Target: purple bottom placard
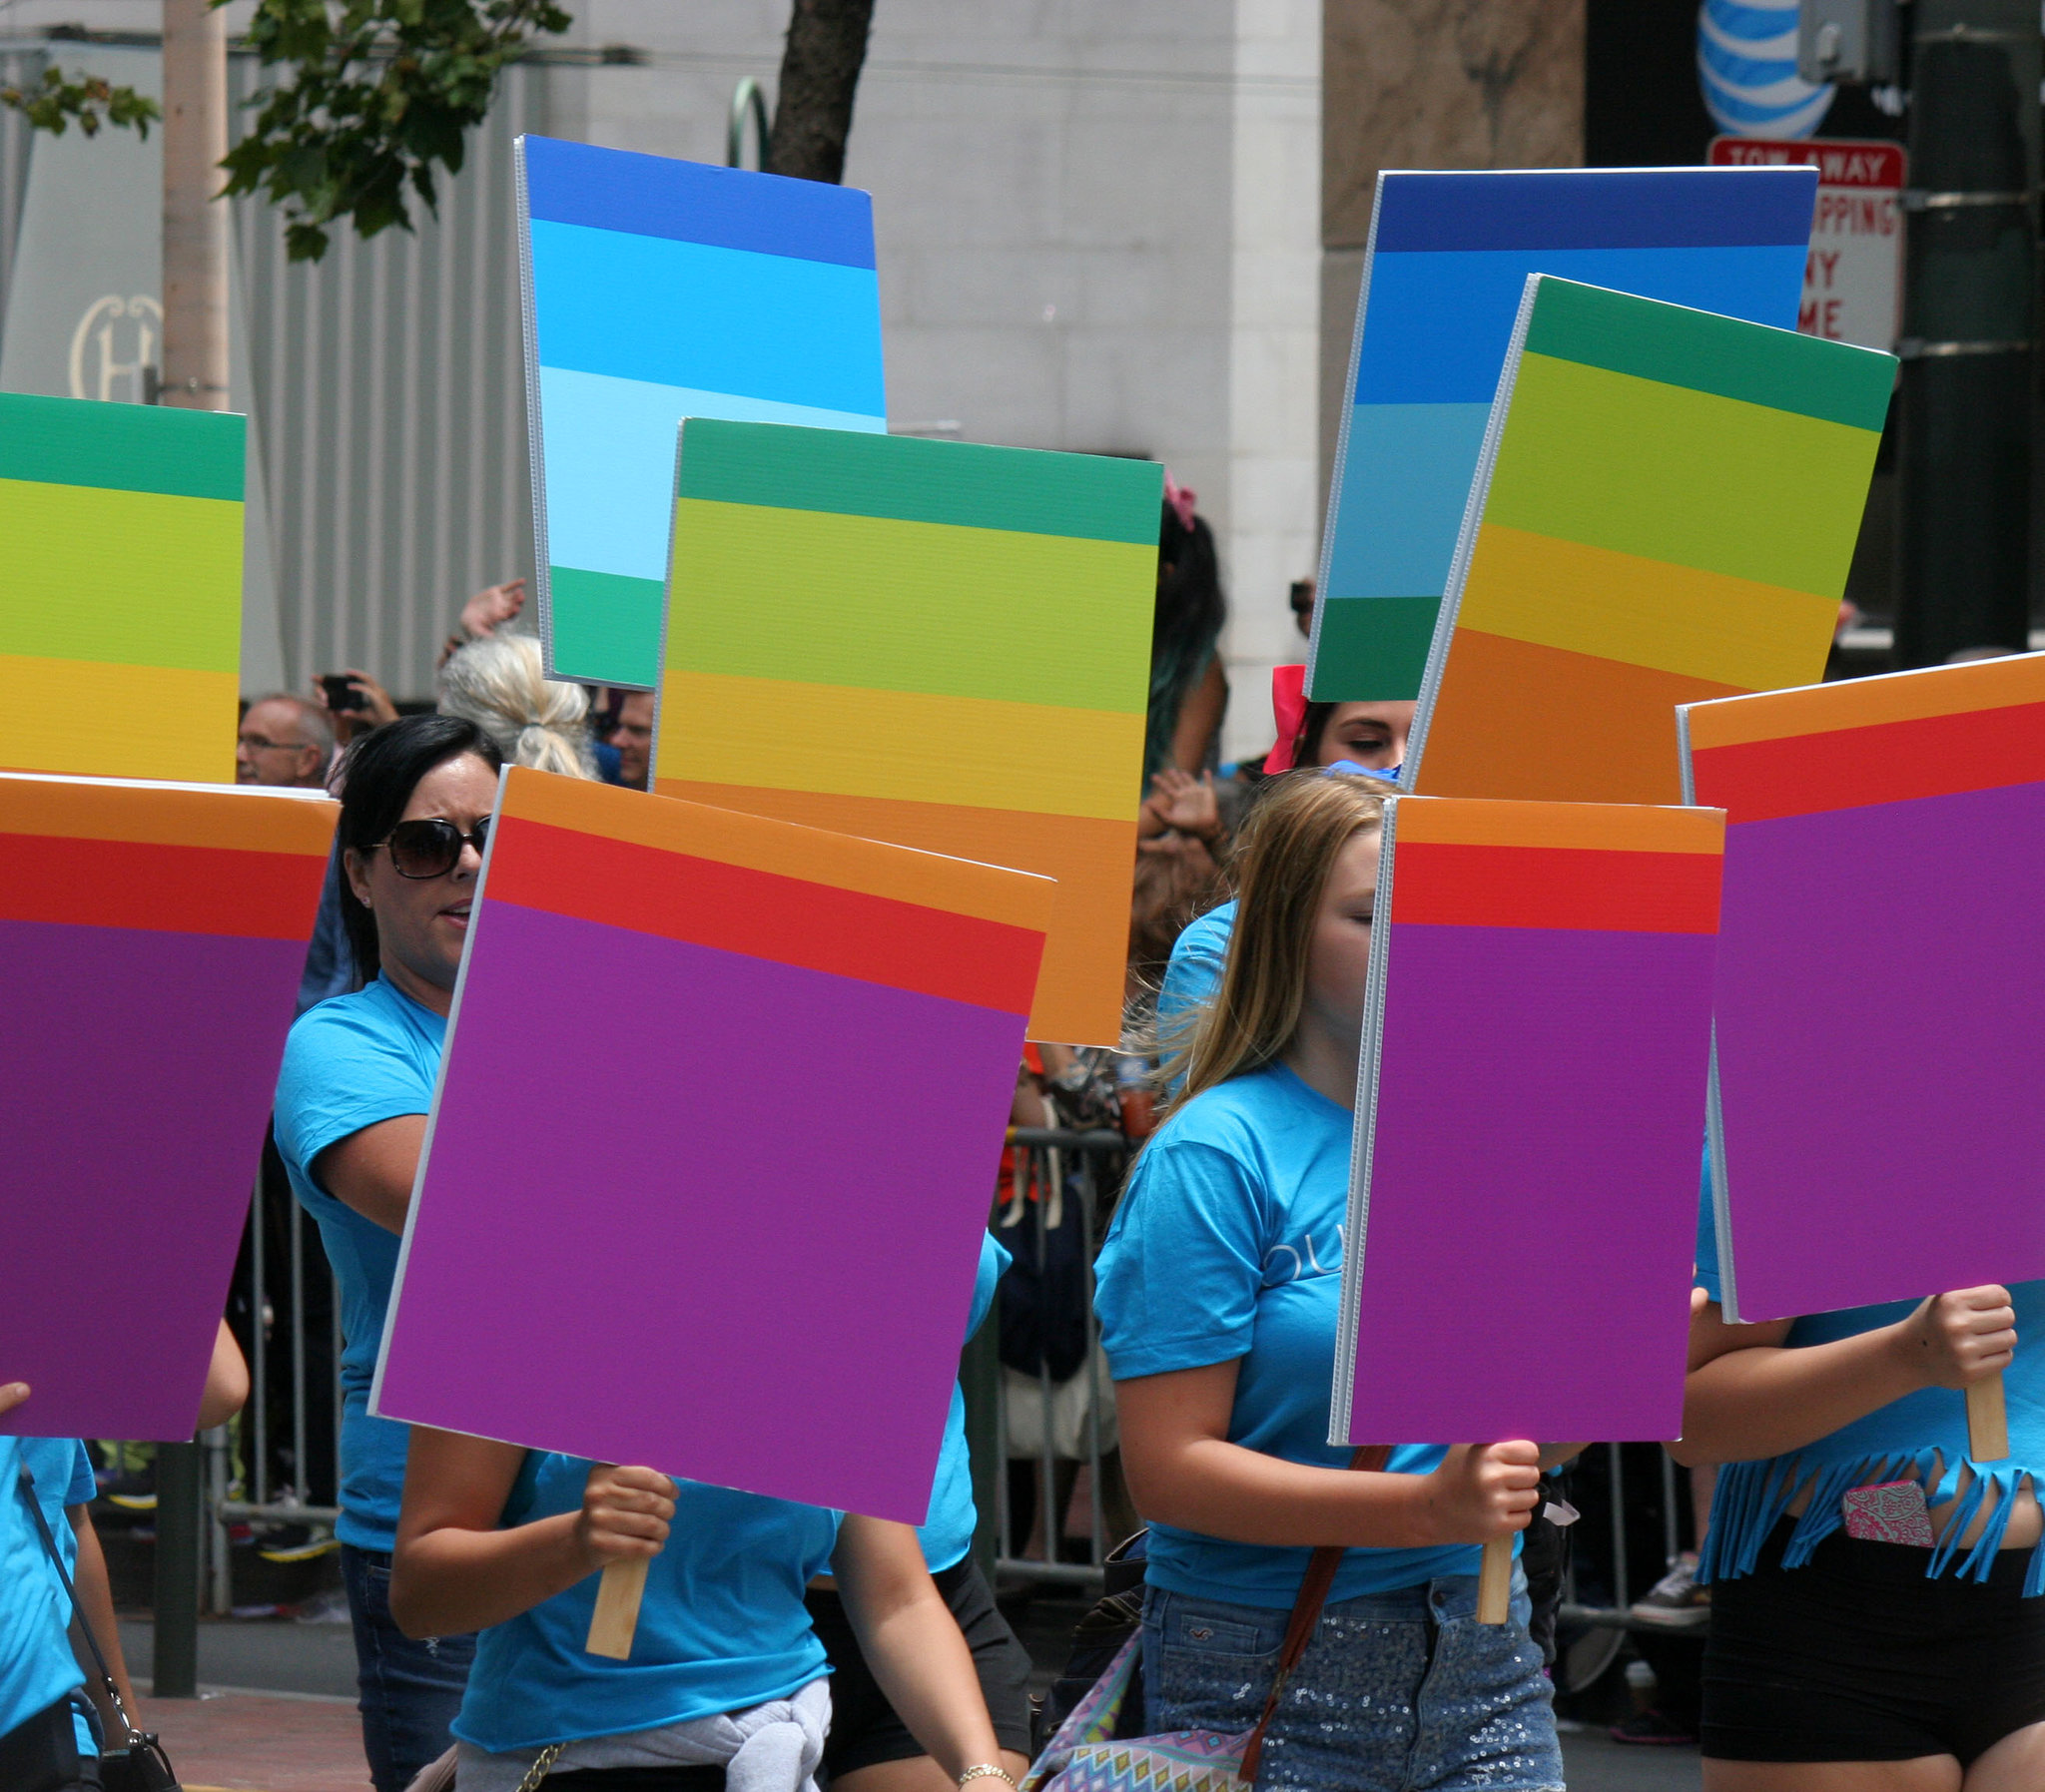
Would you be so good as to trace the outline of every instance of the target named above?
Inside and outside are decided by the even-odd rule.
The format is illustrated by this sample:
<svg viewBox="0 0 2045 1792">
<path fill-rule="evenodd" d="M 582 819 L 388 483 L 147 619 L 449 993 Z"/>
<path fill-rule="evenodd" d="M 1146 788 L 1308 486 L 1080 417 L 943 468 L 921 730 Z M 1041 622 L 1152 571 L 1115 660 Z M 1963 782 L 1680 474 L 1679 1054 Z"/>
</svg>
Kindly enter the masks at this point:
<svg viewBox="0 0 2045 1792">
<path fill-rule="evenodd" d="M 2045 902 L 2045 786 L 2029 785 L 1737 825 L 1727 831 L 1716 1000 L 1718 1085 L 1734 1286 L 1738 1319 L 1759 1322 L 2045 1276 L 2045 958 L 2039 948 L 2041 902 Z"/>
<path fill-rule="evenodd" d="M 0 1430 L 13 1435 L 180 1441 L 191 1438 L 255 1178 L 306 947 L 298 942 L 0 919 L 0 1005 L 9 1037 L 0 1089 L 0 1138 L 7 1140 L 7 1297 L 0 1305 L 0 1380 L 29 1382 L 32 1399 L 0 1420 Z"/>
<path fill-rule="evenodd" d="M 927 1514 L 1022 1043 L 1022 1017 L 501 902 L 486 905 L 464 984 L 375 1395 L 381 1415 L 594 1459 L 650 1465 L 674 1476 L 921 1524 Z M 605 1048 L 590 1052 L 540 1017 L 563 1009 L 608 1017 Z"/>
<path fill-rule="evenodd" d="M 1393 924 L 1363 1253 L 1350 1439 L 1351 1443 L 1670 1440 L 1680 1436 L 1706 1082 L 1713 936 L 1705 934 Z"/>
</svg>

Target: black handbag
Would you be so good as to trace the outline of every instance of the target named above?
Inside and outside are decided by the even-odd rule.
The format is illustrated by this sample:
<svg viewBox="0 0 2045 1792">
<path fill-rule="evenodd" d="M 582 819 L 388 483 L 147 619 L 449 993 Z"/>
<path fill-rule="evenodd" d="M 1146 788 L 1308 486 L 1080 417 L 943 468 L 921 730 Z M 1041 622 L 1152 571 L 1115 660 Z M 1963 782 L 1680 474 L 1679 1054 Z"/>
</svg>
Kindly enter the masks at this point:
<svg viewBox="0 0 2045 1792">
<path fill-rule="evenodd" d="M 91 1623 L 78 1600 L 76 1591 L 41 1508 L 29 1469 L 20 1465 L 18 1487 L 45 1549 L 76 1615 L 96 1666 L 102 1686 L 125 1731 L 124 1745 L 106 1749 L 99 1758 L 103 1792 L 180 1792 L 179 1783 L 157 1734 L 137 1730 L 126 1708 Z M 73 1740 L 68 1699 L 53 1709 L 61 1710 L 66 1742 Z"/>
</svg>

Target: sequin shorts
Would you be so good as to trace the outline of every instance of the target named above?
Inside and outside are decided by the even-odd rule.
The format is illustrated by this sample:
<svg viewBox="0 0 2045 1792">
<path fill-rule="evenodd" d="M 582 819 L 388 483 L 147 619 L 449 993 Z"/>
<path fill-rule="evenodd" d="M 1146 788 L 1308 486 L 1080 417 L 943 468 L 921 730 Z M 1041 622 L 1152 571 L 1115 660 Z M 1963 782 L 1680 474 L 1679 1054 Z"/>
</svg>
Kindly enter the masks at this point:
<svg viewBox="0 0 2045 1792">
<path fill-rule="evenodd" d="M 1333 1792 L 1563 1792 L 1564 1773 L 1542 1655 L 1528 1635 L 1525 1578 L 1516 1569 L 1511 1622 L 1500 1627 L 1475 1622 L 1476 1578 L 1458 1575 L 1329 1605 L 1290 1683 L 1266 1739 L 1258 1786 Z M 1268 1694 L 1289 1615 L 1286 1610 L 1221 1602 L 1152 1588 L 1147 1593 L 1143 1644 L 1147 1730 L 1245 1731 L 1254 1723 Z"/>
</svg>

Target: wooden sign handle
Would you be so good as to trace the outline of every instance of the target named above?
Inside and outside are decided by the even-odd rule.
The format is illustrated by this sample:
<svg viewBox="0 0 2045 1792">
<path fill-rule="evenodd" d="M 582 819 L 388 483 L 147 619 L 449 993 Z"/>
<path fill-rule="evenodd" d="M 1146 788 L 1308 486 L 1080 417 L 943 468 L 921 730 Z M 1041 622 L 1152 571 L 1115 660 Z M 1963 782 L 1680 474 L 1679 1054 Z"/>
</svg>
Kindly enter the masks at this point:
<svg viewBox="0 0 2045 1792">
<path fill-rule="evenodd" d="M 2002 1372 L 1967 1386 L 1965 1392 L 1970 1458 L 1977 1463 L 1999 1462 L 2008 1458 L 2010 1450 Z"/>
<path fill-rule="evenodd" d="M 1488 1540 L 1483 1547 L 1475 1618 L 1478 1623 L 1490 1625 L 1503 1625 L 1509 1620 L 1510 1612 L 1514 1536 L 1507 1535 Z"/>
<path fill-rule="evenodd" d="M 586 1652 L 618 1660 L 629 1659 L 650 1561 L 650 1557 L 613 1561 L 604 1568 L 585 1645 Z"/>
</svg>

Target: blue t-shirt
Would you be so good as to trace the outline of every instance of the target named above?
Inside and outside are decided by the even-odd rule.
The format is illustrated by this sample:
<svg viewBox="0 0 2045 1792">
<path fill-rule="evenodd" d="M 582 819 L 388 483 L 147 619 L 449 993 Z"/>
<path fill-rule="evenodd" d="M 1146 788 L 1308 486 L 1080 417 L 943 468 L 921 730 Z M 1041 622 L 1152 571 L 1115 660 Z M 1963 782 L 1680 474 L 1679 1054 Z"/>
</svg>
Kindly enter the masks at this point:
<svg viewBox="0 0 2045 1792">
<path fill-rule="evenodd" d="M 682 1481 L 667 1545 L 650 1565 L 630 1660 L 621 1662 L 589 1654 L 584 1647 L 601 1576 L 594 1574 L 518 1616 L 481 1631 L 454 1735 L 492 1753 L 590 1737 L 625 1734 L 732 1712 L 791 1695 L 829 1670 L 825 1652 L 812 1629 L 803 1594 L 811 1576 L 829 1569 L 840 1520 L 835 1511 Z M 554 1454 L 528 1453 L 501 1516 L 504 1527 L 580 1508 L 590 1462 Z"/>
<path fill-rule="evenodd" d="M 341 1445 L 341 1518 L 335 1529 L 341 1542 L 376 1551 L 393 1549 L 409 1431 L 398 1423 L 369 1417 L 367 1406 L 400 1240 L 315 1183 L 310 1168 L 322 1151 L 370 1125 L 399 1116 L 429 1112 L 447 1023 L 379 976 L 359 991 L 325 1001 L 300 1017 L 291 1030 L 278 1087 L 275 1115 L 276 1139 L 295 1193 L 317 1222 L 341 1290 L 343 1345 L 340 1368 L 343 1405 Z"/>
<path fill-rule="evenodd" d="M 85 1684 L 68 1640 L 69 1607 L 17 1483 L 28 1440 L 0 1436 L 0 1736 Z M 41 1486 L 40 1462 L 31 1469 Z"/>
<path fill-rule="evenodd" d="M 962 1388 L 954 1386 L 942 1452 L 927 1519 L 918 1534 L 928 1566 L 934 1573 L 963 1560 L 971 1546 L 978 1520 L 965 1425 L 965 1402 Z M 984 1234 L 967 1336 L 969 1343 L 987 1319 L 1001 1278 L 1012 1261 L 1011 1253 L 991 1236 Z"/>
<path fill-rule="evenodd" d="M 1096 1306 L 1112 1374 L 1118 1381 L 1238 1360 L 1239 1369 L 1228 1440 L 1289 1462 L 1345 1469 L 1353 1452 L 1328 1443 L 1351 1154 L 1353 1113 L 1308 1088 L 1290 1069 L 1275 1065 L 1205 1090 L 1169 1117 L 1140 1155 L 1096 1267 Z M 1310 1549 L 1249 1544 L 1155 1523 L 1150 1526 L 1147 1579 L 1167 1590 L 1245 1604 L 1284 1608 L 1294 1601 L 1310 1558 Z M 1481 1550 L 1474 1545 L 1348 1549 L 1330 1595 L 1334 1601 L 1478 1570 Z M 1392 1472 L 1426 1475 L 1442 1463 L 1442 1447 L 1403 1445 L 1389 1459 Z"/>
<path fill-rule="evenodd" d="M 76 1439 L 23 1439 L 19 1440 L 21 1460 L 31 1473 L 39 1503 L 66 1573 L 75 1579 L 77 1571 L 77 1537 L 70 1520 L 68 1507 L 90 1504 L 98 1491 L 91 1459 L 83 1442 Z M 81 1712 L 73 1714 L 79 1752 L 90 1757 L 99 1753 L 89 1720 Z"/>
<path fill-rule="evenodd" d="M 1186 1041 L 1173 1036 L 1173 1028 L 1210 1000 L 1219 988 L 1237 909 L 1236 901 L 1230 900 L 1189 922 L 1174 942 L 1158 994 L 1157 1014 L 1159 1037 L 1167 1051 L 1180 1049 Z"/>
</svg>

